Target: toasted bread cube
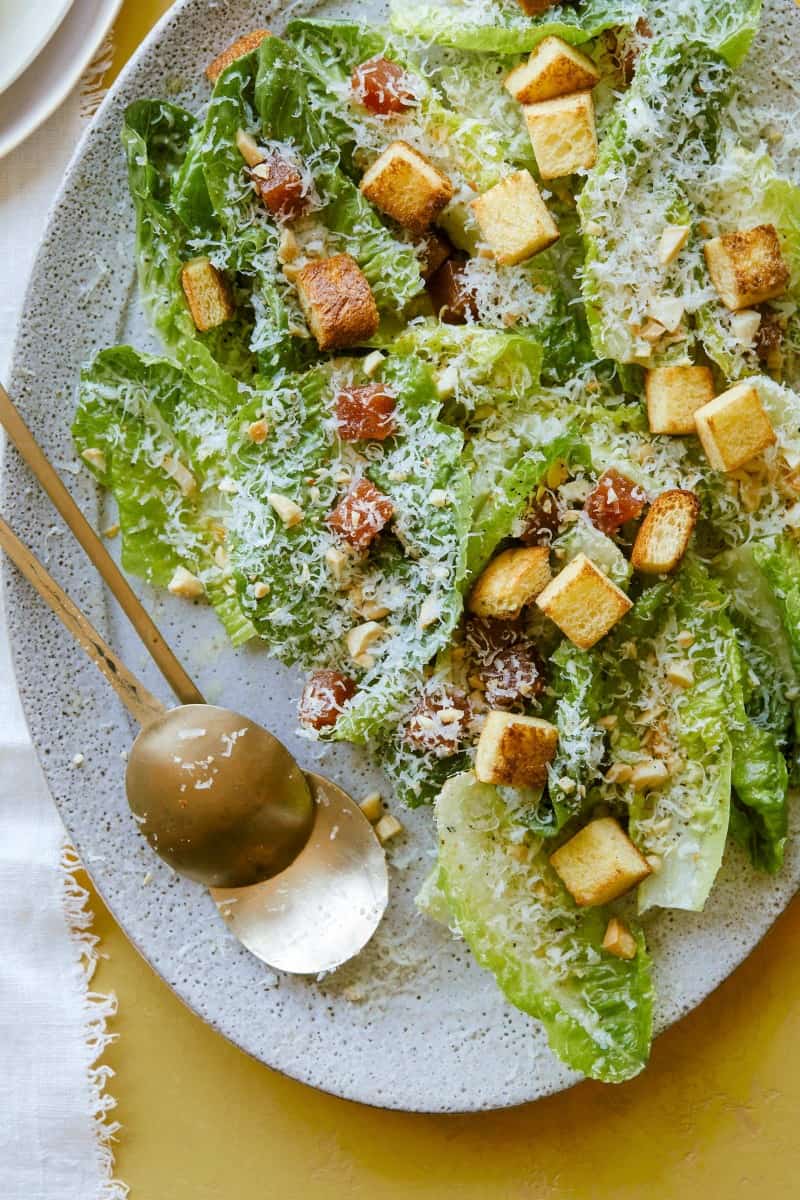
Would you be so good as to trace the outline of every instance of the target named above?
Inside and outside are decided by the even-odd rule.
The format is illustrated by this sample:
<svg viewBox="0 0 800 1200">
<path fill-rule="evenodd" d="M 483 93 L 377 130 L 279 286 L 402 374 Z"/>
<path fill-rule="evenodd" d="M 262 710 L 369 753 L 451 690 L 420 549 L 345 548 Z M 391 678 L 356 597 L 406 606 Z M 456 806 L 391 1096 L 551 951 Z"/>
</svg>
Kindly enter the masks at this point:
<svg viewBox="0 0 800 1200">
<path fill-rule="evenodd" d="M 271 36 L 269 31 L 264 29 L 258 29 L 240 37 L 216 57 L 207 67 L 205 72 L 207 79 L 215 85 L 219 77 L 227 67 L 240 58 L 257 49 L 266 37 Z"/>
<path fill-rule="evenodd" d="M 351 346 L 368 341 L 378 329 L 379 315 L 370 286 L 355 260 L 349 254 L 340 254 L 329 258 L 310 262 L 297 273 L 296 282 L 299 299 L 312 333 L 322 351 Z"/>
<path fill-rule="evenodd" d="M 514 620 L 519 616 L 523 608 L 534 600 L 550 581 L 549 548 L 545 547 L 513 548 L 505 551 L 496 557 L 483 571 L 473 588 L 468 601 L 468 609 L 477 616 L 505 620 Z"/>
<path fill-rule="evenodd" d="M 700 365 L 687 365 L 649 369 L 645 376 L 645 387 L 649 426 L 652 434 L 690 435 L 696 432 L 694 417 L 696 410 L 714 399 L 715 392 L 713 376 L 710 368 Z"/>
<path fill-rule="evenodd" d="M 555 756 L 559 734 L 555 726 L 544 720 L 492 709 L 487 716 L 478 743 L 475 764 L 475 774 L 480 782 L 517 787 L 541 787 L 547 782 L 547 767 Z"/>
<path fill-rule="evenodd" d="M 232 319 L 235 314 L 235 308 L 230 289 L 224 277 L 207 257 L 199 257 L 183 265 L 181 276 L 181 283 L 195 326 L 201 333 L 217 327 Z"/>
<path fill-rule="evenodd" d="M 403 141 L 398 140 L 391 143 L 367 171 L 361 180 L 360 189 L 367 199 L 383 212 L 416 234 L 423 234 L 455 194 L 452 183 L 428 158 Z"/>
<path fill-rule="evenodd" d="M 582 552 L 576 556 L 551 582 L 536 599 L 536 604 L 561 630 L 580 649 L 590 649 L 631 609 L 631 600 Z"/>
<path fill-rule="evenodd" d="M 544 180 L 560 178 L 595 165 L 598 148 L 593 100 L 590 92 L 577 92 L 571 95 L 524 106 L 524 110 L 527 126 L 540 174 Z"/>
<path fill-rule="evenodd" d="M 540 15 L 555 5 L 559 0 L 517 0 L 520 6 L 526 14 L 531 16 Z"/>
<path fill-rule="evenodd" d="M 532 52 L 528 61 L 513 69 L 505 79 L 504 85 L 513 98 L 523 104 L 531 104 L 592 89 L 600 79 L 600 73 L 590 58 L 558 37 L 550 36 L 544 38 Z"/>
<path fill-rule="evenodd" d="M 651 868 L 614 817 L 595 819 L 585 826 L 550 857 L 550 862 L 577 904 L 583 907 L 603 905 L 616 899 L 630 890 L 650 874 Z"/>
<path fill-rule="evenodd" d="M 656 498 L 639 530 L 632 552 L 631 561 L 635 569 L 646 574 L 662 574 L 674 571 L 683 559 L 689 544 L 700 510 L 699 499 L 690 491 L 674 489 L 663 493 Z"/>
<path fill-rule="evenodd" d="M 516 265 L 550 246 L 559 239 L 559 231 L 542 198 L 536 183 L 528 170 L 522 170 L 509 175 L 471 203 L 483 239 L 488 246 L 492 257 L 501 265 Z"/>
<path fill-rule="evenodd" d="M 750 229 L 736 231 L 707 241 L 704 246 L 706 263 L 714 285 L 723 303 L 732 311 L 753 306 L 783 293 L 790 278 L 790 271 L 784 258 L 776 229 L 772 224 L 763 224 Z"/>
<path fill-rule="evenodd" d="M 776 441 L 776 436 L 769 418 L 763 407 L 756 387 L 744 381 L 736 385 L 696 411 L 695 416 L 696 429 L 711 466 L 716 470 L 728 472 L 737 470 Z"/>
<path fill-rule="evenodd" d="M 602 943 L 602 948 L 616 957 L 627 960 L 635 959 L 637 952 L 637 941 L 626 924 L 618 918 L 611 918 L 608 923 Z"/>
</svg>

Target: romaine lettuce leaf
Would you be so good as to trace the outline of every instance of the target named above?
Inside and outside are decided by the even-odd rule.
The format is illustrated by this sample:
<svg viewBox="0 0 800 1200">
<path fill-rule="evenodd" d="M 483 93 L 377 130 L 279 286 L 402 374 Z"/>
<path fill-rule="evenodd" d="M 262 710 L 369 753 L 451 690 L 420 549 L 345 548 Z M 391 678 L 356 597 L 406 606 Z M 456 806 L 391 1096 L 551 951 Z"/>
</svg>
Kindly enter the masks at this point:
<svg viewBox="0 0 800 1200">
<path fill-rule="evenodd" d="M 725 140 L 712 170 L 693 187 L 695 203 L 711 225 L 711 233 L 724 233 L 765 223 L 774 224 L 781 240 L 784 257 L 791 271 L 790 282 L 784 294 L 769 304 L 781 326 L 781 366 L 774 371 L 795 386 L 800 386 L 800 218 L 800 186 L 779 176 L 769 154 L 753 154 L 736 143 L 736 132 L 732 130 Z M 743 345 L 733 332 L 732 315 L 715 294 L 697 312 L 697 323 L 704 350 L 730 381 L 758 372 L 763 368 L 754 348 Z"/>
<path fill-rule="evenodd" d="M 532 50 L 545 36 L 557 36 L 572 44 L 579 45 L 598 36 L 604 30 L 617 26 L 632 26 L 644 10 L 645 5 L 629 0 L 587 0 L 578 9 L 567 4 L 558 5 L 546 11 L 541 18 L 528 18 L 516 0 L 495 0 L 491 3 L 480 3 L 476 0 L 443 0 L 439 3 L 409 5 L 401 0 L 392 0 L 391 25 L 398 33 L 460 49 L 508 55 L 518 55 Z"/>
<path fill-rule="evenodd" d="M 196 120 L 187 112 L 164 101 L 139 100 L 126 110 L 122 138 L 127 158 L 130 191 L 135 204 L 137 223 L 137 264 L 140 290 L 145 310 L 168 351 L 184 362 L 201 384 L 227 396 L 232 404 L 241 398 L 240 382 L 251 379 L 257 364 L 249 348 L 252 324 L 248 295 L 236 286 L 237 318 L 207 333 L 197 332 L 180 283 L 181 268 L 188 260 L 206 253 L 220 269 L 230 270 L 232 255 L 219 230 L 209 229 L 204 212 L 205 232 L 185 226 L 173 207 L 171 196 L 174 182 L 196 130 Z"/>
<path fill-rule="evenodd" d="M 329 127 L 331 104 L 321 105 L 318 85 L 304 58 L 282 39 L 269 37 L 262 43 L 255 89 L 255 104 L 263 133 L 277 142 L 287 142 L 297 147 L 311 170 L 320 196 L 320 207 L 314 216 L 328 232 L 331 253 L 348 252 L 355 258 L 371 285 L 379 310 L 389 314 L 399 313 L 424 287 L 414 246 L 400 240 L 382 222 L 372 207 L 352 181 L 339 168 L 339 139 Z"/>
<path fill-rule="evenodd" d="M 482 966 L 491 971 L 510 1002 L 543 1023 L 552 1049 L 570 1068 L 606 1082 L 619 1082 L 639 1073 L 647 1061 L 652 1033 L 652 988 L 649 962 L 642 933 L 636 930 L 638 950 L 632 962 L 615 958 L 600 948 L 609 915 L 603 908 L 579 909 L 571 899 L 540 849 L 533 845 L 527 862 L 514 852 L 519 825 L 494 787 L 478 783 L 470 773 L 449 780 L 435 807 L 439 843 L 439 885 L 458 928 Z"/>
<path fill-rule="evenodd" d="M 633 84 L 620 101 L 601 146 L 596 166 L 590 172 L 578 202 L 585 239 L 586 258 L 582 290 L 596 354 L 622 362 L 688 361 L 694 334 L 683 325 L 683 335 L 671 340 L 666 350 L 656 351 L 641 333 L 653 312 L 654 300 L 679 299 L 689 317 L 713 296 L 696 230 L 677 259 L 665 269 L 656 254 L 660 238 L 667 224 L 691 225 L 697 214 L 689 195 L 690 183 L 710 168 L 718 148 L 720 111 L 731 88 L 732 74 L 721 60 L 699 45 L 654 42 L 641 56 Z"/>
<path fill-rule="evenodd" d="M 740 686 L 736 643 L 724 613 L 726 597 L 700 566 L 690 560 L 680 570 L 658 627 L 650 643 L 636 639 L 636 662 L 643 663 L 635 703 L 643 712 L 638 734 L 655 736 L 662 755 L 666 755 L 671 775 L 661 790 L 629 794 L 630 835 L 645 855 L 658 855 L 661 867 L 638 887 L 640 912 L 655 906 L 702 911 L 722 860 L 729 823 L 732 760 L 731 733 L 739 715 L 736 696 Z M 693 671 L 694 683 L 684 690 L 667 682 L 668 662 L 685 652 Z M 675 641 L 679 633 L 689 633 L 694 639 L 690 648 L 683 652 Z M 621 697 L 633 700 L 622 675 Z"/>
<path fill-rule="evenodd" d="M 174 204 L 187 223 L 194 212 L 203 221 L 202 196 L 206 192 L 215 224 L 224 231 L 238 279 L 246 280 L 250 290 L 254 319 L 250 345 L 258 357 L 260 371 L 267 376 L 277 369 L 295 369 L 317 357 L 313 340 L 292 335 L 305 326 L 294 290 L 284 278 L 278 258 L 279 230 L 254 192 L 244 169 L 244 161 L 235 141 L 239 128 L 259 136 L 259 123 L 255 108 L 255 94 L 258 54 L 254 51 L 230 65 L 218 79 L 202 130 L 193 141 L 176 183 Z"/>
<path fill-rule="evenodd" d="M 532 404 L 527 413 L 511 414 L 507 406 L 498 405 L 481 423 L 481 431 L 470 439 L 467 449 L 466 462 L 472 478 L 474 510 L 468 557 L 468 573 L 472 578 L 482 570 L 499 544 L 512 534 L 515 524 L 538 487 L 546 484 L 549 472 L 561 475 L 564 469 L 589 466 L 590 461 L 587 449 L 563 417 L 539 415 Z"/>
<path fill-rule="evenodd" d="M 339 388 L 364 382 L 360 360 L 342 360 L 300 376 L 277 379 L 268 393 L 244 411 L 230 444 L 230 467 L 239 489 L 233 501 L 231 549 L 242 607 L 279 657 L 311 667 L 344 665 L 359 681 L 359 691 L 338 722 L 334 737 L 361 742 L 403 703 L 421 668 L 449 639 L 461 611 L 470 504 L 469 482 L 460 464 L 462 434 L 438 421 L 439 402 L 428 370 L 412 358 L 392 358 L 383 363 L 382 380 L 396 397 L 397 436 L 366 447 L 366 457 L 337 438 L 334 400 Z M 340 546 L 326 520 L 353 480 L 364 474 L 394 503 L 393 524 L 366 556 L 345 556 L 344 578 L 336 578 L 325 553 Z M 366 620 L 360 609 L 368 599 L 389 609 L 384 636 L 370 651 L 374 665 L 348 663 L 345 634 Z M 288 496 L 303 509 L 303 521 L 287 529 L 269 504 L 270 495 Z M 263 416 L 271 431 L 265 443 L 256 446 L 247 435 L 248 423 Z M 256 596 L 255 582 L 269 585 L 267 597 Z"/>
<path fill-rule="evenodd" d="M 545 36 L 556 36 L 577 45 L 595 38 L 606 30 L 618 27 L 633 29 L 638 20 L 645 19 L 654 36 L 696 41 L 715 51 L 733 66 L 738 65 L 746 55 L 759 24 L 762 0 L 726 0 L 712 5 L 703 0 L 681 0 L 678 4 L 664 0 L 586 0 L 578 8 L 565 3 L 549 8 L 538 18 L 527 17 L 516 0 L 442 0 L 438 3 L 410 5 L 402 0 L 392 0 L 391 26 L 399 33 L 463 49 L 511 55 L 531 51 Z"/>
<path fill-rule="evenodd" d="M 228 477 L 225 456 L 230 412 L 223 397 L 203 387 L 176 365 L 123 346 L 101 352 L 83 372 L 72 434 L 79 454 L 91 448 L 102 451 L 102 461 L 86 460 L 100 482 L 111 490 L 117 502 L 121 531 L 123 568 L 157 587 L 166 588 L 179 565 L 198 577 L 234 646 L 246 641 L 256 633 L 237 603 L 224 548 L 229 514 L 228 496 L 220 487 Z"/>
<path fill-rule="evenodd" d="M 733 753 L 732 774 L 736 814 L 731 820 L 731 830 L 746 846 L 754 866 L 771 873 L 779 871 L 783 864 L 785 845 L 788 833 L 788 770 L 778 739 L 774 732 L 758 725 L 747 716 L 746 707 L 742 702 L 737 725 L 732 729 L 731 740 Z"/>
<path fill-rule="evenodd" d="M 793 586 L 800 589 L 800 572 L 795 584 L 787 583 L 793 570 L 792 561 L 797 553 L 792 542 L 787 538 L 760 543 L 750 541 L 718 557 L 713 564 L 713 574 L 726 589 L 731 601 L 728 612 L 735 628 L 742 653 L 747 683 L 745 689 L 748 715 L 756 725 L 772 733 L 783 751 L 796 763 L 800 736 L 800 647 L 793 629 L 794 615 L 785 607 Z M 761 564 L 773 563 L 769 577 Z M 779 562 L 789 563 L 788 567 L 778 566 Z"/>
</svg>

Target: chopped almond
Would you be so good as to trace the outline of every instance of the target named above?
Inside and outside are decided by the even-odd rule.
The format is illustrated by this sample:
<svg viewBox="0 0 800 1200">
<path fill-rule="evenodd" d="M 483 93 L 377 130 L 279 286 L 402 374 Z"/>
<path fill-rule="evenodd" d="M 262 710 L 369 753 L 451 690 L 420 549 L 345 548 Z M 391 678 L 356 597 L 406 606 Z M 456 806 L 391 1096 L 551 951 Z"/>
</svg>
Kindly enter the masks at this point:
<svg viewBox="0 0 800 1200">
<path fill-rule="evenodd" d="M 608 923 L 601 947 L 616 957 L 626 960 L 632 960 L 636 957 L 638 946 L 635 938 L 625 923 L 617 918 L 611 918 Z"/>
</svg>

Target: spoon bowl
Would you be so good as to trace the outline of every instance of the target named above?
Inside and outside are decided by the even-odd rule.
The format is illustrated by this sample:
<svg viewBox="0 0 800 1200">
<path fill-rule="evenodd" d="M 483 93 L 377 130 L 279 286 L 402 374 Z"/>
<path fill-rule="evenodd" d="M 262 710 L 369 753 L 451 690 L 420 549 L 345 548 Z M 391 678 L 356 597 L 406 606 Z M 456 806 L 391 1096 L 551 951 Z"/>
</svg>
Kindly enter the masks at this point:
<svg viewBox="0 0 800 1200">
<path fill-rule="evenodd" d="M 127 800 L 140 830 L 157 854 L 180 873 L 209 887 L 246 888 L 274 877 L 289 867 L 309 840 L 315 818 L 314 800 L 306 777 L 284 745 L 255 722 L 228 709 L 206 704 L 188 704 L 171 709 L 141 730 L 131 750 L 126 775 Z"/>
<path fill-rule="evenodd" d="M 323 776 L 307 774 L 314 800 L 316 817 L 309 841 L 293 863 L 280 876 L 249 888 L 229 889 L 211 888 L 211 895 L 232 933 L 256 956 L 274 968 L 296 974 L 314 974 L 335 969 L 360 951 L 372 937 L 388 904 L 388 877 L 386 857 L 370 823 L 353 800 L 343 790 Z"/>
</svg>

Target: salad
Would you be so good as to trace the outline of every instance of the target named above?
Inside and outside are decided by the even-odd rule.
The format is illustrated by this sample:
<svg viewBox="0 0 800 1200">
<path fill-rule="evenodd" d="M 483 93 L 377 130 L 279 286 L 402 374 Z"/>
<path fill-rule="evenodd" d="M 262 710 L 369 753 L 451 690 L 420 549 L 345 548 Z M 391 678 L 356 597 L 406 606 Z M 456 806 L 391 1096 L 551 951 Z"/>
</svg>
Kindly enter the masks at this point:
<svg viewBox="0 0 800 1200">
<path fill-rule="evenodd" d="M 385 769 L 399 805 L 431 805 L 439 856 L 417 903 L 460 935 L 512 1003 L 544 1024 L 553 1050 L 573 1069 L 612 1083 L 632 1077 L 647 1063 L 654 991 L 642 917 L 654 908 L 702 911 L 730 839 L 745 846 L 755 872 L 780 871 L 787 837 L 789 787 L 800 775 L 800 194 L 781 153 L 781 130 L 750 103 L 746 56 L 759 25 L 760 0 L 583 0 L 567 5 L 538 0 L 403 0 L 384 29 L 345 21 L 293 20 L 279 36 L 256 29 L 208 67 L 209 99 L 197 115 L 159 98 L 131 105 L 122 134 L 136 219 L 139 293 L 164 349 L 160 358 L 123 346 L 101 351 L 83 371 L 73 432 L 79 455 L 117 502 L 124 568 L 190 602 L 211 604 L 234 646 L 256 638 L 306 673 L 297 719 L 309 737 L 362 744 Z M 373 796 L 367 806 L 384 840 L 403 829 Z"/>
</svg>

